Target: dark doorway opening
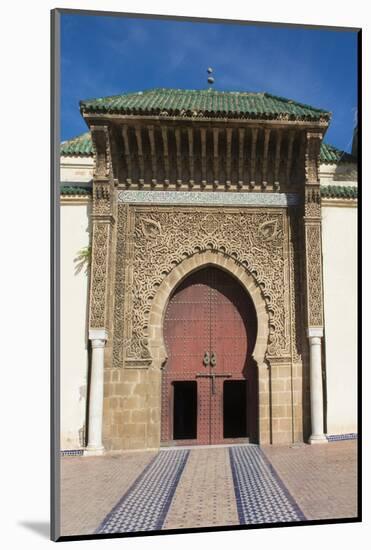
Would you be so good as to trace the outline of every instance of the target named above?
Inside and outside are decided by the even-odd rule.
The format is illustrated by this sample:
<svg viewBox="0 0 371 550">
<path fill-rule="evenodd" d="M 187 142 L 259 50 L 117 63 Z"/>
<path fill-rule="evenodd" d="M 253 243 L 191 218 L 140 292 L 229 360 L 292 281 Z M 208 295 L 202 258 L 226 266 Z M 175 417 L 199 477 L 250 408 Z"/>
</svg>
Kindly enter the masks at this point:
<svg viewBox="0 0 371 550">
<path fill-rule="evenodd" d="M 174 395 L 173 436 L 174 440 L 181 439 L 197 439 L 197 383 L 194 381 L 184 381 L 182 382 L 174 382 Z"/>
<path fill-rule="evenodd" d="M 240 438 L 248 436 L 247 409 L 247 382 L 243 380 L 241 381 L 225 381 L 223 389 L 223 438 Z"/>
</svg>

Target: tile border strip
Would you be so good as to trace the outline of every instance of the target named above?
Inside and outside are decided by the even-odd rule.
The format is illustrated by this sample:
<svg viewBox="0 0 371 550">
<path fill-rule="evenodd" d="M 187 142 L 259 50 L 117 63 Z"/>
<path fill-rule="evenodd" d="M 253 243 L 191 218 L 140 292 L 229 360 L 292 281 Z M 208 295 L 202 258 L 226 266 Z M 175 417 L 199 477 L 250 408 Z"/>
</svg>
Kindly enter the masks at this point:
<svg viewBox="0 0 371 550">
<path fill-rule="evenodd" d="M 117 192 L 117 201 L 120 203 L 143 204 L 193 205 L 210 206 L 214 205 L 227 206 L 239 206 L 282 207 L 295 206 L 299 204 L 299 195 L 296 193 L 280 193 L 268 192 L 264 193 L 254 192 L 244 192 L 238 193 L 234 192 L 186 191 L 145 191 L 141 190 L 125 191 L 122 190 Z"/>
<path fill-rule="evenodd" d="M 300 507 L 290 492 L 271 462 L 265 454 L 263 450 L 259 447 L 262 457 L 277 483 L 280 487 L 284 493 L 286 497 L 291 503 L 296 512 L 302 518 L 298 521 L 303 521 L 307 520 L 307 519 Z"/>
<path fill-rule="evenodd" d="M 262 450 L 259 445 L 250 445 L 254 447 L 267 467 L 272 477 L 292 507 L 294 512 L 298 515 L 298 520 L 276 522 L 279 523 L 294 523 L 297 521 L 306 521 L 307 519 L 298 504 L 290 493 L 280 477 L 271 463 Z M 239 481 L 233 453 L 235 449 L 231 447 L 229 450 L 230 468 L 231 468 L 235 494 L 238 515 L 240 524 L 243 525 L 249 524 L 246 522 L 242 499 L 239 487 Z M 270 522 L 264 521 L 265 524 Z"/>
<path fill-rule="evenodd" d="M 348 433 L 346 434 L 340 434 L 326 435 L 327 440 L 330 442 L 340 441 L 347 440 L 351 440 L 358 439 L 358 434 L 356 433 Z"/>
<path fill-rule="evenodd" d="M 120 509 L 133 492 L 136 491 L 143 480 L 148 484 L 145 479 L 149 471 L 161 457 L 162 453 L 161 450 L 148 464 L 111 510 L 100 523 L 94 534 L 100 534 L 105 533 L 106 525 L 111 519 L 115 515 L 119 513 Z M 190 451 L 179 451 L 182 453 L 180 464 L 177 469 L 169 487 L 168 493 L 166 497 L 165 503 L 158 517 L 154 526 L 149 531 L 161 529 L 172 501 L 179 481 L 189 457 Z M 113 531 L 116 532 L 129 532 L 133 533 L 138 532 L 145 532 L 146 528 L 141 530 L 133 531 Z"/>
<path fill-rule="evenodd" d="M 61 450 L 60 453 L 61 456 L 83 456 L 83 449 L 77 449 L 73 450 Z"/>
</svg>

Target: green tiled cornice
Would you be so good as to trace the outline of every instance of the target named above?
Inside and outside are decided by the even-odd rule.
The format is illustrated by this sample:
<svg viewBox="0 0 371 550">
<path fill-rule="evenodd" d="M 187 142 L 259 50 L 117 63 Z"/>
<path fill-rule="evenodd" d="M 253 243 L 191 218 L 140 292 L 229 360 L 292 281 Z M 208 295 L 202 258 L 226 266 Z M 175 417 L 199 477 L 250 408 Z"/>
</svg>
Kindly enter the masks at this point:
<svg viewBox="0 0 371 550">
<path fill-rule="evenodd" d="M 60 188 L 60 194 L 66 196 L 79 195 L 79 196 L 83 195 L 90 196 L 92 192 L 91 187 L 72 186 L 62 185 Z"/>
<path fill-rule="evenodd" d="M 353 186 L 338 186 L 331 185 L 327 186 L 321 186 L 321 198 L 347 199 L 357 199 L 358 191 L 357 187 Z"/>
</svg>

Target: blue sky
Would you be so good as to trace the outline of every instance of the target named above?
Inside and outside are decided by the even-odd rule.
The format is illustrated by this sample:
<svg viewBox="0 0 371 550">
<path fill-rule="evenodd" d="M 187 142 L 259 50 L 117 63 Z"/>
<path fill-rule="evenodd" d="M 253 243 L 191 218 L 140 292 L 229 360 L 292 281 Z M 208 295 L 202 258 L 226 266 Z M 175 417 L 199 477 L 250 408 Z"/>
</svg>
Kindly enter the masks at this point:
<svg viewBox="0 0 371 550">
<path fill-rule="evenodd" d="M 79 100 L 159 87 L 198 89 L 207 87 L 207 66 L 214 69 L 215 89 L 241 91 L 268 92 L 332 111 L 333 117 L 324 141 L 350 152 L 357 102 L 357 36 L 355 31 L 344 32 L 248 25 L 206 23 L 63 14 L 61 28 L 61 132 L 62 141 L 88 130 L 79 112 Z"/>
</svg>

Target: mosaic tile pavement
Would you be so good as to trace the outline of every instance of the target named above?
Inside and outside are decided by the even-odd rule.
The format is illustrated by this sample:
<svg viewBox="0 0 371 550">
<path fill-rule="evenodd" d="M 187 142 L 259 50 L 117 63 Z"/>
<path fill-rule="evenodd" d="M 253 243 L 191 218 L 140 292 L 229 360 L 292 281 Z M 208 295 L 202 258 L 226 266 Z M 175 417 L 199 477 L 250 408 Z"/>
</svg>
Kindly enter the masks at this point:
<svg viewBox="0 0 371 550">
<path fill-rule="evenodd" d="M 262 523 L 292 522 L 333 517 L 355 517 L 357 488 L 356 470 L 357 454 L 356 441 L 334 442 L 323 446 L 304 445 L 298 449 L 289 447 L 269 448 L 252 445 L 167 449 L 157 452 L 136 452 L 122 455 L 84 458 L 76 457 L 63 457 L 62 465 L 62 535 L 139 532 Z"/>
<path fill-rule="evenodd" d="M 190 452 L 183 450 L 175 450 L 171 452 L 160 452 L 141 474 L 134 484 L 104 520 L 96 532 L 100 534 L 146 531 L 161 529 L 177 485 Z"/>
<path fill-rule="evenodd" d="M 229 449 L 238 512 L 240 524 L 249 524 L 270 523 L 294 521 L 302 521 L 306 519 L 303 513 L 290 494 L 272 466 L 259 447 L 251 445 L 244 447 L 233 447 Z"/>
</svg>

